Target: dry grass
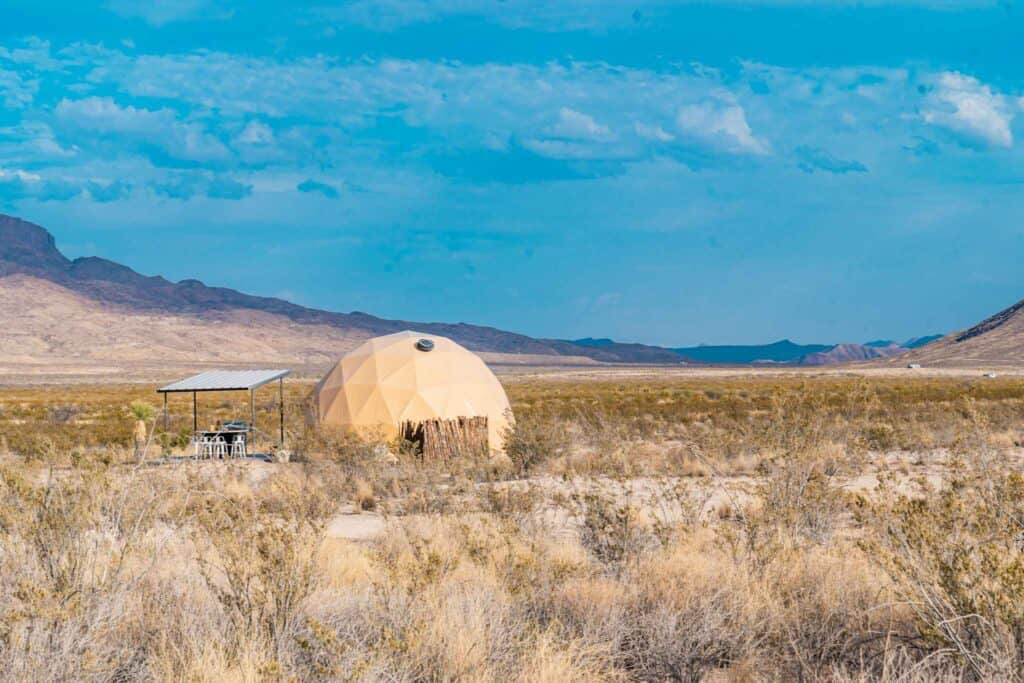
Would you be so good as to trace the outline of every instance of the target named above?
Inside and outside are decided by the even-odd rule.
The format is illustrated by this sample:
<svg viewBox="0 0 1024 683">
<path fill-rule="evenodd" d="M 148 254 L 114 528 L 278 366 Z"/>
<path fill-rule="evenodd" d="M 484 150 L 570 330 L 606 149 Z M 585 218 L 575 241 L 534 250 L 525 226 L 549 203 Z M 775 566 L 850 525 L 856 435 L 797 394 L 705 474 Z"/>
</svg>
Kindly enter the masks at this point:
<svg viewBox="0 0 1024 683">
<path fill-rule="evenodd" d="M 288 424 L 296 456 L 289 464 L 216 463 L 136 464 L 132 452 L 132 402 L 154 398 L 147 388 L 14 389 L 0 395 L 0 680 L 380 681 L 1017 680 L 1024 665 L 1024 480 L 1017 471 L 1024 385 L 1009 381 L 823 379 L 614 384 L 521 383 L 509 387 L 518 421 L 508 459 L 425 464 L 401 445 L 367 442 L 345 434 L 307 431 L 295 417 Z M 366 543 L 325 537 L 324 528 L 343 509 L 377 511 L 388 519 L 385 533 Z M 228 398 L 209 401 L 210 420 L 232 415 Z M 170 437 L 157 433 L 155 453 L 175 450 L 176 424 Z M 849 483 L 870 474 L 882 481 L 877 488 L 855 489 Z M 267 397 L 260 408 L 271 425 L 275 407 Z M 307 387 L 290 388 L 296 400 Z"/>
</svg>

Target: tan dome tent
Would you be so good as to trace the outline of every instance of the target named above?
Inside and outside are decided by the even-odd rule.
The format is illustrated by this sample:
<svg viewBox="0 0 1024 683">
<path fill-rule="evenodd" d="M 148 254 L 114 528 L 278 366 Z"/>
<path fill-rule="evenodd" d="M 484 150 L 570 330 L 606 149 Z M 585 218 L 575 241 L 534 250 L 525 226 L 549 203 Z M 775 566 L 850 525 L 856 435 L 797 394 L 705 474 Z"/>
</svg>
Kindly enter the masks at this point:
<svg viewBox="0 0 1024 683">
<path fill-rule="evenodd" d="M 478 429 L 486 428 L 486 438 L 490 451 L 500 451 L 511 413 L 509 403 L 503 388 L 495 376 L 479 357 L 451 340 L 441 336 L 406 331 L 372 339 L 348 354 L 324 377 L 313 392 L 313 407 L 320 424 L 350 427 L 363 432 L 379 430 L 388 438 L 402 435 L 409 439 L 411 432 L 425 424 L 435 429 L 471 424 Z"/>
</svg>

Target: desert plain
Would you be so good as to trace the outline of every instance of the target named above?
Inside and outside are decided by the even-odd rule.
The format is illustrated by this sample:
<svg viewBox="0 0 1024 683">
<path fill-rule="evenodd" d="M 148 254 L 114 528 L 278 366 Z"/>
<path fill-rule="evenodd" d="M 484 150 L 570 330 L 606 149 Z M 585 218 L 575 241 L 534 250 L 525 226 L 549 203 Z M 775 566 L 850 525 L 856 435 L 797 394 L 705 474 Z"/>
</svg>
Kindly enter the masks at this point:
<svg viewBox="0 0 1024 683">
<path fill-rule="evenodd" d="M 1024 382 L 1012 367 L 986 378 L 984 368 L 926 369 L 847 367 L 824 370 L 495 365 L 517 417 L 501 457 L 431 463 L 403 445 L 308 426 L 302 410 L 318 368 L 298 373 L 286 383 L 287 452 L 276 452 L 269 434 L 262 445 L 272 461 L 197 462 L 186 457 L 192 397 L 171 397 L 166 431 L 155 388 L 180 370 L 155 364 L 112 376 L 79 367 L 7 375 L 0 393 L 0 655 L 4 680 L 523 680 L 1014 680 L 1024 663 L 1024 547 L 1021 543 Z M 200 419 L 211 422 L 244 411 L 242 395 L 204 394 Z M 278 408 L 274 390 L 256 392 L 257 422 L 273 425 Z M 147 440 L 138 450 L 132 436 L 140 415 L 147 423 Z"/>
</svg>

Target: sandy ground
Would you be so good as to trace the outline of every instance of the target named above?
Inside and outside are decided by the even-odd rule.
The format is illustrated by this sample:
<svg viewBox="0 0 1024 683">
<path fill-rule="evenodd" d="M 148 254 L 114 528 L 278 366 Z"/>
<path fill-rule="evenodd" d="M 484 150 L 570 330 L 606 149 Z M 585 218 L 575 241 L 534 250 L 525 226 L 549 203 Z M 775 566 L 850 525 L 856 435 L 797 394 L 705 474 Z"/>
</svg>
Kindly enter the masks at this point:
<svg viewBox="0 0 1024 683">
<path fill-rule="evenodd" d="M 526 367 L 518 368 L 496 367 L 495 372 L 504 381 L 670 381 L 674 379 L 771 378 L 861 377 L 908 378 L 937 377 L 966 378 L 982 378 L 989 374 L 998 377 L 1024 377 L 1024 366 L 994 368 L 982 367 L 942 368 L 923 368 L 917 369 L 853 366 L 802 368 L 721 367 L 625 366 L 604 366 L 581 368 L 552 367 L 548 368 Z"/>
<path fill-rule="evenodd" d="M 687 478 L 669 477 L 617 480 L 601 477 L 579 477 L 569 480 L 547 476 L 502 482 L 492 485 L 497 489 L 536 490 L 541 501 L 532 516 L 556 534 L 574 534 L 580 522 L 559 502 L 590 493 L 605 493 L 620 501 L 627 502 L 649 516 L 667 523 L 679 521 L 684 515 L 698 515 L 705 519 L 718 515 L 723 511 L 745 507 L 753 501 L 761 482 L 756 476 L 742 476 Z M 838 485 L 849 493 L 870 496 L 878 489 L 882 470 L 893 476 L 893 485 L 897 491 L 907 494 L 919 493 L 923 484 L 934 487 L 942 483 L 949 454 L 944 448 L 924 453 L 894 452 L 874 454 L 870 471 L 838 481 Z M 327 537 L 366 542 L 386 533 L 389 517 L 379 512 L 357 511 L 353 505 L 345 505 L 327 527 Z M 686 510 L 680 506 L 678 497 L 671 492 L 679 487 L 688 492 Z M 1010 456 L 1024 463 L 1024 449 L 1015 449 Z"/>
<path fill-rule="evenodd" d="M 1024 377 L 1024 365 L 1009 367 L 958 367 L 909 369 L 896 367 L 876 367 L 861 365 L 848 365 L 829 367 L 774 367 L 676 366 L 541 364 L 536 357 L 518 357 L 512 362 L 507 355 L 484 354 L 484 358 L 503 382 L 540 381 L 664 381 L 706 378 L 802 378 L 851 376 L 912 378 L 919 377 L 948 377 L 979 378 L 991 373 L 998 377 Z M 287 367 L 293 371 L 292 380 L 315 382 L 330 368 L 326 364 L 296 365 L 265 363 L 167 363 L 145 362 L 107 363 L 20 363 L 0 358 L 0 386 L 64 385 L 89 383 L 114 384 L 137 383 L 165 383 L 209 369 L 245 369 L 257 367 Z"/>
<path fill-rule="evenodd" d="M 546 475 L 477 485 L 477 494 L 483 494 L 491 487 L 498 492 L 532 493 L 533 506 L 527 516 L 556 535 L 577 533 L 581 521 L 570 512 L 569 500 L 591 494 L 604 495 L 630 505 L 649 517 L 670 524 L 685 518 L 712 519 L 726 511 L 744 508 L 754 501 L 762 482 L 758 477 L 744 474 L 729 476 L 677 477 L 642 477 L 615 479 L 599 476 L 579 476 L 569 479 Z M 889 486 L 902 493 L 910 495 L 921 492 L 923 486 L 938 487 L 946 475 L 950 452 L 944 448 L 923 452 L 896 451 L 868 454 L 865 470 L 856 476 L 836 479 L 836 484 L 849 493 L 870 496 L 877 490 L 883 473 L 889 478 Z M 403 500 L 381 500 L 377 511 L 360 511 L 351 501 L 339 501 L 338 511 L 325 530 L 325 537 L 358 542 L 372 541 L 386 532 L 390 521 L 402 518 Z M 142 468 L 157 467 L 189 468 L 204 476 L 214 476 L 228 468 L 244 467 L 244 483 L 255 490 L 293 465 L 256 460 L 221 462 L 175 458 L 165 461 L 151 461 Z M 450 510 L 477 509 L 473 495 L 462 506 L 459 494 L 451 493 Z M 1006 456 L 1024 466 L 1024 447 L 1007 450 Z M 39 470 L 40 484 L 49 476 L 61 476 L 60 471 Z M 440 483 L 438 494 L 444 497 L 446 485 Z"/>
<path fill-rule="evenodd" d="M 330 538 L 336 538 L 357 541 L 371 540 L 380 536 L 386 527 L 386 518 L 381 514 L 369 512 L 357 512 L 353 511 L 340 514 L 331 521 L 326 530 L 326 536 Z"/>
</svg>

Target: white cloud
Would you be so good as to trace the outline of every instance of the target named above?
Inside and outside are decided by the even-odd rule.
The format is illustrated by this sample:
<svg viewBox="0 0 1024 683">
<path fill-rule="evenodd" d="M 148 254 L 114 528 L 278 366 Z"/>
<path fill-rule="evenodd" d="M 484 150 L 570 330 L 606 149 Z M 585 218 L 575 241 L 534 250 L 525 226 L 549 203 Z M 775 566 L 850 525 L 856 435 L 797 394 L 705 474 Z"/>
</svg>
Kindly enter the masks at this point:
<svg viewBox="0 0 1024 683">
<path fill-rule="evenodd" d="M 660 125 L 651 125 L 640 122 L 634 122 L 634 129 L 637 135 L 645 139 L 663 142 L 668 142 L 673 141 L 676 137 L 665 131 Z"/>
<path fill-rule="evenodd" d="M 555 137 L 582 140 L 600 140 L 608 138 L 611 132 L 607 126 L 599 124 L 592 116 L 567 107 L 562 107 L 559 112 L 559 121 L 549 129 L 549 134 Z"/>
<path fill-rule="evenodd" d="M 35 162 L 60 160 L 74 156 L 77 150 L 73 148 L 68 149 L 59 144 L 52 129 L 45 123 L 33 121 L 13 126 L 0 128 L 0 157 L 8 160 L 17 162 L 26 161 L 31 163 Z"/>
<path fill-rule="evenodd" d="M 199 18 L 222 18 L 226 16 L 230 16 L 230 12 L 218 9 L 216 4 L 210 0 L 108 0 L 107 8 L 121 16 L 139 18 L 152 25 L 159 27 L 173 22 L 189 20 Z"/>
<path fill-rule="evenodd" d="M 769 146 L 751 132 L 742 108 L 723 87 L 721 75 L 715 70 L 683 69 L 663 72 L 610 66 L 602 63 L 544 64 L 464 64 L 419 60 L 361 60 L 347 63 L 323 58 L 288 60 L 263 59 L 207 52 L 202 55 L 114 56 L 97 62 L 89 77 L 99 87 L 114 87 L 125 93 L 148 98 L 169 99 L 205 112 L 215 111 L 221 118 L 268 121 L 265 117 L 320 126 L 307 132 L 321 136 L 325 129 L 351 140 L 383 118 L 430 131 L 462 147 L 503 148 L 495 141 L 531 141 L 529 148 L 550 157 L 619 159 L 645 156 L 650 152 L 644 140 L 673 141 L 676 131 L 635 122 L 672 120 L 688 102 L 725 101 L 714 110 L 717 128 L 697 136 L 706 142 L 717 137 L 730 152 L 766 153 Z M 275 124 L 274 134 L 278 148 L 289 144 L 288 129 Z M 637 135 L 619 136 L 616 131 L 634 129 Z M 244 151 L 245 159 L 254 158 L 252 149 Z M 551 111 L 557 112 L 557 121 L 550 121 Z M 315 154 L 326 153 L 319 144 Z M 694 130 L 684 130 L 692 139 Z"/>
<path fill-rule="evenodd" d="M 37 174 L 24 171 L 20 169 L 16 169 L 10 170 L 0 167 L 0 181 L 17 180 L 24 182 L 40 182 L 42 177 Z"/>
<path fill-rule="evenodd" d="M 90 97 L 79 100 L 62 99 L 55 111 L 58 120 L 68 132 L 98 133 L 162 149 L 176 159 L 205 162 L 222 161 L 230 157 L 230 153 L 220 140 L 207 132 L 201 124 L 178 121 L 176 113 L 169 109 L 151 110 L 129 106 L 121 106 L 110 97 Z"/>
<path fill-rule="evenodd" d="M 707 4 L 707 0 L 646 0 L 639 5 L 613 0 L 497 0 L 349 0 L 332 6 L 322 6 L 314 9 L 315 14 L 336 25 L 356 24 L 379 30 L 392 30 L 410 25 L 441 20 L 447 17 L 474 17 L 511 28 L 526 28 L 543 31 L 600 30 L 643 23 L 679 5 L 690 4 Z M 956 10 L 998 6 L 999 0 L 718 0 L 717 4 L 729 6 L 802 7 L 839 6 L 899 6 L 922 7 L 938 10 Z"/>
<path fill-rule="evenodd" d="M 0 46 L 0 58 L 19 65 L 26 65 L 39 70 L 52 70 L 60 67 L 59 61 L 51 55 L 51 42 L 31 36 L 22 41 L 19 47 L 6 47 Z"/>
<path fill-rule="evenodd" d="M 928 124 L 938 125 L 997 146 L 1010 147 L 1014 143 L 1011 127 L 1015 109 L 1007 97 L 994 91 L 976 78 L 953 72 L 945 72 L 938 76 L 935 90 L 930 96 L 927 109 L 923 110 L 923 118 Z"/>
<path fill-rule="evenodd" d="M 23 77 L 19 72 L 0 68 L 0 104 L 9 109 L 23 109 L 31 105 L 38 90 L 39 84 L 37 80 Z"/>
<path fill-rule="evenodd" d="M 218 138 L 205 132 L 202 127 L 192 124 L 186 124 L 175 129 L 175 133 L 164 145 L 166 150 L 173 156 L 179 159 L 204 162 L 223 161 L 230 157 L 230 152 Z"/>
<path fill-rule="evenodd" d="M 676 119 L 677 128 L 684 134 L 720 144 L 731 151 L 758 154 L 767 154 L 769 150 L 768 145 L 755 137 L 747 121 L 743 108 L 737 104 L 709 100 L 696 104 L 685 105 L 679 108 Z"/>
<path fill-rule="evenodd" d="M 257 189 L 273 173 L 295 174 L 287 188 L 330 169 L 358 169 L 354 176 L 375 172 L 388 179 L 404 163 L 420 183 L 425 175 L 444 185 L 454 176 L 500 182 L 535 183 L 618 175 L 628 167 L 664 157 L 698 172 L 735 167 L 732 155 L 776 155 L 758 167 L 793 166 L 794 157 L 782 150 L 828 150 L 835 158 L 810 154 L 824 170 L 840 169 L 843 160 L 854 159 L 871 173 L 860 176 L 863 183 L 894 168 L 915 136 L 928 137 L 930 124 L 978 128 L 985 119 L 946 101 L 955 94 L 1001 99 L 1012 113 L 1020 107 L 1016 98 L 1005 97 L 966 77 L 960 80 L 868 67 L 796 69 L 744 62 L 728 74 L 698 65 L 648 69 L 593 62 L 511 63 L 465 63 L 427 60 L 258 57 L 220 52 L 138 55 L 103 47 L 77 45 L 54 50 L 60 69 L 30 73 L 40 80 L 41 101 L 13 114 L 23 128 L 31 122 L 54 128 L 39 131 L 31 148 L 22 132 L 0 133 L 0 156 L 7 166 L 38 170 L 49 178 L 49 167 L 61 167 L 57 177 L 93 177 L 82 169 L 105 163 L 123 164 L 141 196 L 159 182 L 175 194 L 187 194 L 168 179 L 188 161 L 244 178 Z M 68 88 L 86 83 L 93 93 L 118 93 L 114 96 L 74 95 Z M 931 92 L 918 91 L 922 80 L 938 84 Z M 926 124 L 923 111 L 936 112 Z M 814 181 L 831 175 L 815 173 Z"/>
<path fill-rule="evenodd" d="M 55 110 L 58 118 L 87 130 L 103 133 L 154 134 L 174 125 L 176 117 L 174 112 L 166 109 L 154 111 L 134 107 L 129 105 L 122 107 L 109 97 L 90 97 L 78 100 L 62 99 Z"/>
<path fill-rule="evenodd" d="M 255 145 L 269 144 L 274 142 L 275 137 L 272 129 L 267 125 L 259 121 L 250 121 L 237 137 L 236 142 L 244 144 Z"/>
<path fill-rule="evenodd" d="M 616 0 L 562 0 L 558 2 L 543 0 L 516 0 L 512 2 L 495 2 L 491 0 L 351 0 L 338 6 L 318 8 L 315 12 L 329 21 L 339 24 L 357 24 L 380 30 L 391 30 L 408 25 L 432 21 L 448 16 L 479 17 L 510 28 L 528 28 L 548 31 L 571 30 L 588 30 L 632 24 L 640 18 L 635 8 Z M 669 6 L 673 0 L 647 0 L 646 7 Z"/>
<path fill-rule="evenodd" d="M 523 140 L 522 146 L 538 155 L 552 159 L 585 160 L 609 159 L 623 156 L 623 153 L 590 144 L 589 141 L 535 138 Z"/>
</svg>

